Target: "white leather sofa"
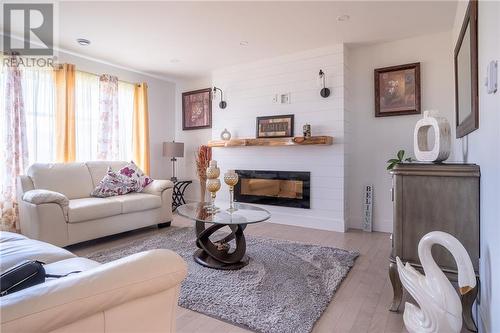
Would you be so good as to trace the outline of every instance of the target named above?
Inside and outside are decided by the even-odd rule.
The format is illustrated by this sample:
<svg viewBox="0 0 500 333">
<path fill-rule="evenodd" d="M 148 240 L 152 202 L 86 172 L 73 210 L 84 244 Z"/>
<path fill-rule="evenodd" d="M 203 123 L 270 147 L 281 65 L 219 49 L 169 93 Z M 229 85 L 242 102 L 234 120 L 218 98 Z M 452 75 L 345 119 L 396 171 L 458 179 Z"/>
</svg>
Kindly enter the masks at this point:
<svg viewBox="0 0 500 333">
<path fill-rule="evenodd" d="M 106 198 L 91 197 L 90 194 L 105 175 L 109 166 L 117 171 L 128 163 L 123 161 L 94 161 L 82 163 L 61 163 L 47 164 L 37 163 L 29 167 L 26 175 L 19 176 L 17 182 L 17 199 L 19 204 L 20 226 L 22 234 L 34 239 L 40 240 L 60 246 L 65 246 L 97 238 L 156 224 L 169 225 L 172 219 L 172 193 L 173 183 L 168 180 L 155 180 L 140 193 L 132 193 Z M 50 195 L 46 193 L 26 193 L 33 190 L 47 190 L 55 192 Z"/>
<path fill-rule="evenodd" d="M 0 273 L 25 260 L 38 260 L 46 263 L 45 268 L 47 274 L 64 274 L 74 271 L 82 271 L 57 279 L 48 279 L 43 283 L 0 297 L 1 333 L 19 332 L 54 333 L 84 332 L 101 333 L 128 332 L 175 332 L 175 315 L 181 283 L 187 273 L 187 265 L 180 256 L 169 250 L 155 250 L 138 253 L 103 265 L 85 258 L 78 257 L 64 249 L 42 242 L 29 239 L 22 235 L 6 232 L 0 232 Z"/>
</svg>

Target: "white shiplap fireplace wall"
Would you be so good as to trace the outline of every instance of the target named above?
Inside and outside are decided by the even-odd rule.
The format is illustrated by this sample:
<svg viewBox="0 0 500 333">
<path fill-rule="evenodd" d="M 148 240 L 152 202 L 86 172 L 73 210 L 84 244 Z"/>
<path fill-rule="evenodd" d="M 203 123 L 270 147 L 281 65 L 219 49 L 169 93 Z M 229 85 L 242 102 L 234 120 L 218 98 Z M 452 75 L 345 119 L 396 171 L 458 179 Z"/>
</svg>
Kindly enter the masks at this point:
<svg viewBox="0 0 500 333">
<path fill-rule="evenodd" d="M 219 94 L 213 104 L 213 116 L 212 139 L 219 139 L 221 131 L 226 127 L 232 134 L 233 138 L 255 137 L 256 125 L 256 117 L 261 116 L 295 114 L 295 136 L 302 136 L 302 124 L 311 123 L 313 135 L 333 135 L 335 142 L 330 146 L 213 148 L 213 158 L 218 161 L 221 168 L 221 180 L 224 172 L 229 169 L 275 170 L 290 171 L 311 171 L 311 209 L 303 209 L 272 206 L 265 206 L 272 214 L 271 222 L 329 230 L 345 231 L 347 224 L 344 205 L 344 143 L 345 119 L 344 96 L 345 91 L 344 76 L 344 45 L 340 44 L 333 46 L 279 57 L 248 64 L 221 69 L 213 72 L 213 84 L 223 89 L 228 105 L 224 110 L 218 108 Z M 329 98 L 322 98 L 319 94 L 321 84 L 317 74 L 321 68 L 327 74 L 327 84 L 332 93 Z M 273 104 L 273 95 L 290 92 L 290 104 Z M 219 193 L 219 202 L 228 202 L 227 186 L 223 184 L 223 189 Z"/>
</svg>

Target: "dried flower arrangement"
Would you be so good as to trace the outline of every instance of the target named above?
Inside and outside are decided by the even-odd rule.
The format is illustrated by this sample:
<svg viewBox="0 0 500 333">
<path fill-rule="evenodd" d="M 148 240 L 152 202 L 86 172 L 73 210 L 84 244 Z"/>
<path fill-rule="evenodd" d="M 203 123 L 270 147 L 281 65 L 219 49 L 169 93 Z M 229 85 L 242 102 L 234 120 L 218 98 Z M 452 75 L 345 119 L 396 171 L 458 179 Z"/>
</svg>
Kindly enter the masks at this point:
<svg viewBox="0 0 500 333">
<path fill-rule="evenodd" d="M 212 148 L 205 145 L 201 145 L 196 152 L 196 161 L 197 173 L 200 181 L 201 193 L 200 201 L 203 202 L 205 201 L 206 185 L 207 176 L 206 173 L 206 169 L 208 168 L 210 160 L 212 159 Z"/>
</svg>

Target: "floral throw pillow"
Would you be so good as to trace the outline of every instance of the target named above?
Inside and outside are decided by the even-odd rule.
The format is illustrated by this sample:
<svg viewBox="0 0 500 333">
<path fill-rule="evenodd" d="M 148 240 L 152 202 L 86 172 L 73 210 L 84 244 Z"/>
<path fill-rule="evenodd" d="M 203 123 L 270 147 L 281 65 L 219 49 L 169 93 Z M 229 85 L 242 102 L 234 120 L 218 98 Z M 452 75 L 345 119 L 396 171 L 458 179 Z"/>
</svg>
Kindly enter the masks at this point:
<svg viewBox="0 0 500 333">
<path fill-rule="evenodd" d="M 101 198 L 114 196 L 126 194 L 135 191 L 137 187 L 137 184 L 135 180 L 114 171 L 109 167 L 106 175 L 100 182 L 96 188 L 92 191 L 91 196 L 96 197 L 101 197 Z"/>
<path fill-rule="evenodd" d="M 119 170 L 119 174 L 128 178 L 134 181 L 136 186 L 135 191 L 140 192 L 148 185 L 153 182 L 153 179 L 146 175 L 144 173 L 132 160 L 131 162 Z"/>
</svg>

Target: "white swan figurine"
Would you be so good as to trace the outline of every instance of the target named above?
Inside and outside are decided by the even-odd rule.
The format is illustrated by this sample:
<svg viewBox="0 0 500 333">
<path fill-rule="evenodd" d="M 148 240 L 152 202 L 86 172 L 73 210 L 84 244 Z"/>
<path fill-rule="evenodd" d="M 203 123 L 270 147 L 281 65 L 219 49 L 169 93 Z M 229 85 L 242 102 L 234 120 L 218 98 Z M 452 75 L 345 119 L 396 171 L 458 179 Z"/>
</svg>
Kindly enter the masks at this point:
<svg viewBox="0 0 500 333">
<path fill-rule="evenodd" d="M 438 244 L 450 251 L 456 261 L 458 272 L 458 284 L 460 293 L 464 295 L 473 289 L 476 285 L 476 278 L 472 263 L 466 250 L 456 238 L 445 232 L 434 231 L 425 235 L 420 241 L 418 247 L 418 253 L 425 276 L 420 273 L 409 264 L 403 265 L 399 257 L 396 258 L 400 279 L 404 287 L 413 297 L 420 307 L 410 303 L 406 303 L 403 317 L 405 326 L 410 333 L 460 333 L 462 326 L 462 308 L 460 299 L 455 289 L 433 259 L 431 249 L 434 244 Z"/>
</svg>

